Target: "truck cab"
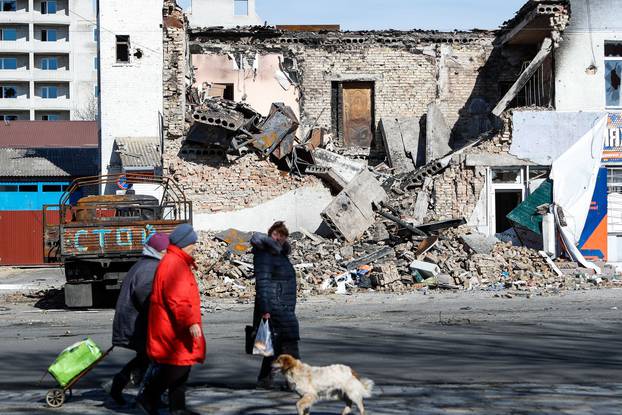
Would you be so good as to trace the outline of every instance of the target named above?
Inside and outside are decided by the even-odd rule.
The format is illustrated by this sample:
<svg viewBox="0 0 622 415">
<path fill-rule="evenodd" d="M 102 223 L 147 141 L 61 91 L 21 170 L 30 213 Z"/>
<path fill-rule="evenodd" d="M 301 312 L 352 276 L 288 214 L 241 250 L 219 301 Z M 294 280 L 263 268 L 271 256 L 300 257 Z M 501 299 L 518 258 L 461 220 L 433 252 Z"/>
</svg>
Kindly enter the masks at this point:
<svg viewBox="0 0 622 415">
<path fill-rule="evenodd" d="M 61 197 L 58 205 L 45 205 L 43 209 L 44 227 L 44 249 L 46 262 L 64 264 L 66 282 L 64 291 L 66 305 L 71 308 L 92 307 L 101 304 L 115 292 L 129 269 L 140 258 L 144 245 L 150 236 L 157 232 L 169 233 L 179 224 L 192 222 L 192 205 L 176 182 L 166 177 L 123 174 L 83 178 L 73 181 Z M 116 194 L 98 195 L 98 190 L 112 183 L 119 184 L 120 189 Z M 125 191 L 122 187 L 133 188 L 132 192 Z"/>
</svg>

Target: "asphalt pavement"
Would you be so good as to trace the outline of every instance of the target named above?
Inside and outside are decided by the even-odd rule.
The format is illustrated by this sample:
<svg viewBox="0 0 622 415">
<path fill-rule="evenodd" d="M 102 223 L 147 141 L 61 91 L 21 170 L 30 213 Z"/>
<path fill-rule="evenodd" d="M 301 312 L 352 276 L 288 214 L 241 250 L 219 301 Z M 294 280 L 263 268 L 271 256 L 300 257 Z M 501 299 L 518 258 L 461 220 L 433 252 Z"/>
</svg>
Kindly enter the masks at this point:
<svg viewBox="0 0 622 415">
<path fill-rule="evenodd" d="M 368 402 L 369 413 L 383 414 L 438 413 L 590 413 L 599 414 L 618 413 L 622 403 L 622 362 L 621 337 L 622 289 L 606 289 L 509 298 L 490 292 L 466 292 L 432 291 L 401 295 L 369 293 L 352 296 L 323 296 L 300 301 L 298 309 L 302 332 L 301 355 L 306 362 L 315 365 L 338 363 L 348 364 L 378 384 L 375 396 Z M 104 348 L 109 348 L 113 309 L 76 311 L 48 308 L 55 303 L 9 295 L 0 299 L 0 362 L 0 413 L 53 413 L 44 407 L 43 396 L 55 384 L 49 376 L 39 383 L 49 365 L 63 348 L 88 336 Z M 257 391 L 253 389 L 260 361 L 243 353 L 244 328 L 252 316 L 252 305 L 207 299 L 204 326 L 208 349 L 206 364 L 193 368 L 189 402 L 203 413 L 232 414 L 293 414 L 295 398 L 291 393 Z M 73 397 L 57 413 L 134 413 L 132 408 L 112 408 L 101 387 L 132 356 L 126 350 L 116 349 L 76 385 Z M 341 413 L 339 403 L 320 404 L 314 414 Z M 4 280 L 0 272 L 0 295 Z"/>
</svg>

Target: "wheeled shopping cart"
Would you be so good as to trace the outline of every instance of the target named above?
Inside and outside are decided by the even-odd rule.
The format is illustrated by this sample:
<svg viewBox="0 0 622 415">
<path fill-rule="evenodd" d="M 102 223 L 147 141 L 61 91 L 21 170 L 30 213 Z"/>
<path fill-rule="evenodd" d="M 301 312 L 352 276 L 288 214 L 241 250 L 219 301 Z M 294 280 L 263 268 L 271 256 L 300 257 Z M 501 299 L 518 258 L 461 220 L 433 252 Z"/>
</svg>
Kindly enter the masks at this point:
<svg viewBox="0 0 622 415">
<path fill-rule="evenodd" d="M 72 387 L 84 376 L 112 351 L 113 347 L 104 352 L 89 338 L 87 338 L 68 347 L 60 353 L 56 360 L 48 369 L 48 373 L 50 373 L 58 383 L 59 387 L 48 390 L 46 394 L 46 403 L 53 408 L 58 408 L 62 406 L 68 397 L 72 396 Z"/>
</svg>

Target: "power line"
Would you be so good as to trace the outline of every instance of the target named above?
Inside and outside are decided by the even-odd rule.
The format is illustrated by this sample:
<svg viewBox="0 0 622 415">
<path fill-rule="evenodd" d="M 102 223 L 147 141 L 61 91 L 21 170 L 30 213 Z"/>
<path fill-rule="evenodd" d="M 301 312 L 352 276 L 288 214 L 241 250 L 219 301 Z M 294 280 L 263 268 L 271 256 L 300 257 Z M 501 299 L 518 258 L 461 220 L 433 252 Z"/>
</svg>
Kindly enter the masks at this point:
<svg viewBox="0 0 622 415">
<path fill-rule="evenodd" d="M 92 23 L 99 31 L 103 30 L 112 34 L 116 36 L 117 34 L 116 32 L 108 29 L 104 27 L 96 21 L 92 20 L 81 15 L 69 9 L 69 13 L 74 15 L 87 22 Z M 134 44 L 152 52 L 159 55 L 163 56 L 163 52 L 158 51 L 150 47 L 137 42 L 133 42 Z M 162 33 L 159 31 L 135 31 L 133 32 L 150 33 Z M 163 42 L 163 39 L 160 40 Z"/>
</svg>

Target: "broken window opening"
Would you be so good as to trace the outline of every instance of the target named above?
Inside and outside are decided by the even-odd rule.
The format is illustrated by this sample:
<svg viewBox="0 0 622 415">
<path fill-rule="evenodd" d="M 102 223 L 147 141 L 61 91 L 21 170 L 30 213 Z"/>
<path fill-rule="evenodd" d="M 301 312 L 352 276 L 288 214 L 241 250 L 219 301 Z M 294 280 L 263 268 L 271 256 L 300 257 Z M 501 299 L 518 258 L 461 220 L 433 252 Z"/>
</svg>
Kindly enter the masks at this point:
<svg viewBox="0 0 622 415">
<path fill-rule="evenodd" d="M 116 61 L 120 63 L 130 63 L 130 35 L 116 35 Z"/>
<path fill-rule="evenodd" d="M 622 70 L 622 42 L 606 41 L 605 44 L 605 85 L 606 107 L 611 108 L 622 108 L 621 96 Z"/>
<path fill-rule="evenodd" d="M 16 98 L 17 96 L 17 91 L 15 87 L 11 86 L 4 86 L 0 87 L 0 98 Z"/>
<path fill-rule="evenodd" d="M 233 101 L 234 99 L 234 83 L 212 83 L 208 90 L 208 96 L 213 97 L 218 97 Z"/>
<path fill-rule="evenodd" d="M 9 11 L 10 12 L 15 12 L 17 9 L 17 0 L 0 0 L 1 10 L 5 12 Z"/>
</svg>

